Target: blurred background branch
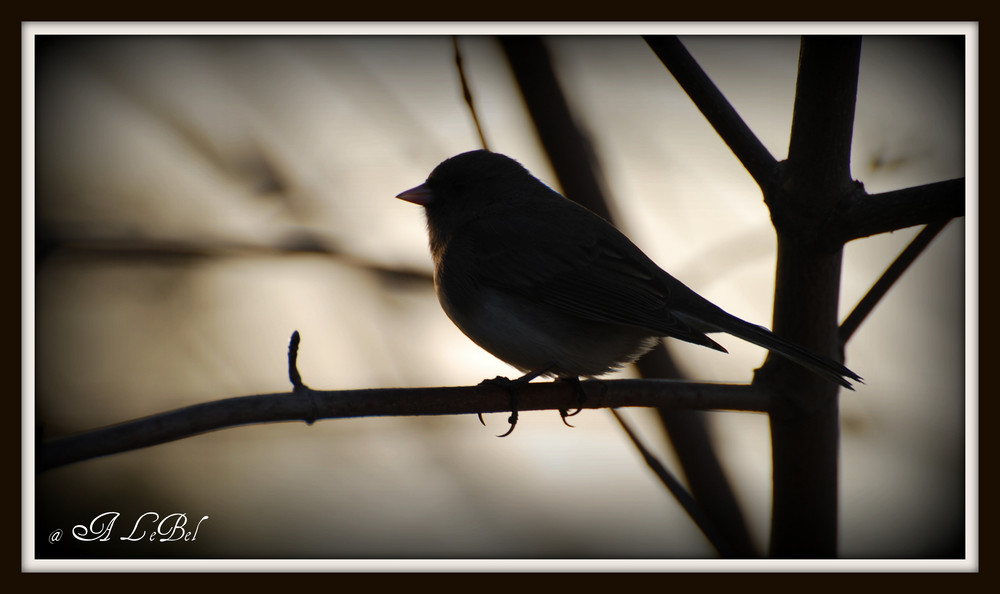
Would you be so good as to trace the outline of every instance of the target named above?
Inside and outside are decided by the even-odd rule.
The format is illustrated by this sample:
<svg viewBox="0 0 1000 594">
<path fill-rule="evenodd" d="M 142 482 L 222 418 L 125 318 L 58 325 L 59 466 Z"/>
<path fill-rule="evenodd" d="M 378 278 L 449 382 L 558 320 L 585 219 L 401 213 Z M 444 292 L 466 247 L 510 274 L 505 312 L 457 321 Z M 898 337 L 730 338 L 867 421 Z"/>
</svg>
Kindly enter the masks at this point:
<svg viewBox="0 0 1000 594">
<path fill-rule="evenodd" d="M 550 56 L 542 39 L 535 37 L 503 37 L 501 41 L 535 126 L 567 197 L 614 223 L 614 208 L 605 188 L 602 171 L 588 135 L 577 123 L 555 73 Z M 669 408 L 658 408 L 659 415 L 696 500 L 729 547 L 728 554 L 746 557 L 756 556 L 744 519 L 714 451 L 706 422 L 699 411 L 680 411 Z M 640 360 L 637 365 L 642 376 L 652 378 L 683 378 L 667 350 L 661 346 Z"/>
</svg>

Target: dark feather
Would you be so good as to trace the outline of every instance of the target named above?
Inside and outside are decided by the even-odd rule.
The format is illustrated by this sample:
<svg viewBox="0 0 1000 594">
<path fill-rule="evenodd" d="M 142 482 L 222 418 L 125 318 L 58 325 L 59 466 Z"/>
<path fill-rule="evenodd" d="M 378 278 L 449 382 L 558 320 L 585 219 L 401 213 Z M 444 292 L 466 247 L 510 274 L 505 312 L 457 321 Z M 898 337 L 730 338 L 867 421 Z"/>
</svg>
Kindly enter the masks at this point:
<svg viewBox="0 0 1000 594">
<path fill-rule="evenodd" d="M 669 336 L 725 352 L 723 347 L 675 315 L 670 309 L 671 290 L 662 280 L 662 272 L 642 253 L 626 254 L 607 238 L 574 236 L 566 225 L 553 229 L 534 219 L 520 226 L 517 238 L 512 238 L 509 229 L 505 232 L 498 229 L 494 219 L 467 225 L 462 234 L 473 246 L 468 253 L 475 254 L 473 273 L 482 285 L 514 293 L 567 313 L 589 320 L 626 325 L 649 330 L 652 335 Z"/>
</svg>

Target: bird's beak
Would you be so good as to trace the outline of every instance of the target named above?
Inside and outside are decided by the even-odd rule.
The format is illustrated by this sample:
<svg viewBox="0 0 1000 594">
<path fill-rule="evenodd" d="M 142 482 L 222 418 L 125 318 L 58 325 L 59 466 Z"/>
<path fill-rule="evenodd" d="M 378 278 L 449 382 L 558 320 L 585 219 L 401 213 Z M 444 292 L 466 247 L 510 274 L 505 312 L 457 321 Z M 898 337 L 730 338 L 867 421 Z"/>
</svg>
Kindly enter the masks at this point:
<svg viewBox="0 0 1000 594">
<path fill-rule="evenodd" d="M 422 185 L 412 188 L 401 193 L 396 196 L 398 198 L 418 205 L 425 206 L 433 201 L 434 196 L 432 191 L 428 188 L 426 184 L 422 184 Z"/>
</svg>

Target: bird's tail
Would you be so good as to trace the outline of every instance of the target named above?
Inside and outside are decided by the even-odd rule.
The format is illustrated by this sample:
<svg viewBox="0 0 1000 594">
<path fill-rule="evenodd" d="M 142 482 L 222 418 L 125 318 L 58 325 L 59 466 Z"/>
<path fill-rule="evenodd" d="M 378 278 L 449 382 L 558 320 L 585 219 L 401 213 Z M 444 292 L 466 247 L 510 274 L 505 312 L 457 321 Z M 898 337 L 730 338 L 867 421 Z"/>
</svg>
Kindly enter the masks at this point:
<svg viewBox="0 0 1000 594">
<path fill-rule="evenodd" d="M 850 380 L 863 383 L 863 379 L 845 366 L 829 358 L 817 354 L 773 333 L 764 327 L 747 322 L 720 310 L 721 315 L 710 321 L 700 320 L 718 330 L 731 334 L 783 356 L 815 372 L 836 382 L 847 389 L 854 390 Z"/>
</svg>

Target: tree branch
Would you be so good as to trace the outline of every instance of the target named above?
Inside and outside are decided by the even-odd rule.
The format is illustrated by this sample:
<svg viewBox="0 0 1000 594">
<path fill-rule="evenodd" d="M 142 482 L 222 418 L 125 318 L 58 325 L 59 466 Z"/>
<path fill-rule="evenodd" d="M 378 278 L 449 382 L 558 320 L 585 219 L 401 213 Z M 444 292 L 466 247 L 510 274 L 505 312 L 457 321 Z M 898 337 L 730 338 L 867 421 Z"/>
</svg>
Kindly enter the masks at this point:
<svg viewBox="0 0 1000 594">
<path fill-rule="evenodd" d="M 841 205 L 831 227 L 838 235 L 837 240 L 841 243 L 881 233 L 894 231 L 916 225 L 945 221 L 964 215 L 965 177 L 949 180 L 872 195 L 859 191 L 852 193 L 851 198 Z"/>
<path fill-rule="evenodd" d="M 486 385 L 470 387 L 401 388 L 324 391 L 305 388 L 292 392 L 235 397 L 199 404 L 88 432 L 54 439 L 40 445 L 37 467 L 41 471 L 92 458 L 160 444 L 211 431 L 248 424 L 375 416 L 410 416 L 471 414 L 509 411 L 509 394 L 501 388 Z M 587 399 L 581 404 L 571 382 L 528 383 L 519 392 L 519 411 L 617 407 L 665 407 L 681 409 L 736 410 L 762 412 L 767 409 L 767 397 L 751 385 L 696 383 L 663 380 L 589 380 L 580 383 Z"/>
<path fill-rule="evenodd" d="M 545 43 L 536 38 L 503 38 L 502 43 L 537 130 L 568 198 L 582 204 L 613 223 L 614 219 L 607 191 L 600 182 L 603 177 L 600 163 L 589 144 L 586 132 L 577 124 L 554 71 Z M 703 411 L 659 408 L 658 413 L 690 486 L 692 495 L 731 549 L 729 556 L 748 557 L 759 556 L 755 550 L 739 505 L 715 451 Z M 684 379 L 665 347 L 661 346 L 637 361 L 637 367 L 644 378 Z"/>
<path fill-rule="evenodd" d="M 870 289 L 840 326 L 839 337 L 841 348 L 848 342 L 853 334 L 893 285 L 946 225 L 948 221 L 939 221 L 926 226 L 896 259 Z"/>
<path fill-rule="evenodd" d="M 676 36 L 659 37 L 645 36 L 645 41 L 677 81 L 761 188 L 771 185 L 778 162 L 770 153 L 694 59 Z"/>
<path fill-rule="evenodd" d="M 861 38 L 856 36 L 819 36 L 802 38 L 800 59 L 788 156 L 788 177 L 784 182 L 793 184 L 795 191 L 810 198 L 802 206 L 816 205 L 823 210 L 836 205 L 836 200 L 823 200 L 819 198 L 836 198 L 850 190 L 852 181 L 850 163 L 861 48 Z"/>
<path fill-rule="evenodd" d="M 824 224 L 853 186 L 849 167 L 861 42 L 860 37 L 804 37 L 802 41 L 788 159 L 782 168 L 780 183 L 764 192 L 778 236 L 773 331 L 820 354 L 835 357 L 839 349 L 837 317 L 843 246 L 830 241 L 833 231 Z M 770 355 L 756 378 L 773 390 L 774 398 L 770 418 L 772 440 L 773 482 L 771 556 L 833 558 L 837 553 L 839 447 L 839 405 L 837 387 Z"/>
<path fill-rule="evenodd" d="M 681 505 L 706 537 L 724 558 L 732 558 L 738 556 L 722 534 L 716 527 L 709 516 L 703 511 L 694 498 L 683 486 L 680 482 L 669 470 L 642 442 L 636 434 L 616 410 L 612 408 L 611 412 L 642 455 L 644 460 Z"/>
<path fill-rule="evenodd" d="M 464 70 L 462 56 L 459 46 L 457 36 L 452 36 L 456 68 L 458 72 L 462 89 L 463 97 L 469 109 L 478 133 L 483 149 L 490 150 L 475 107 L 473 97 Z"/>
<path fill-rule="evenodd" d="M 761 557 L 751 538 L 746 520 L 719 457 L 709 428 L 708 415 L 705 411 L 659 408 L 657 412 L 662 422 L 693 496 L 731 549 L 731 554 L 736 557 L 745 558 Z M 641 358 L 636 364 L 644 377 L 679 378 L 683 376 L 664 346 L 662 345 Z"/>
<path fill-rule="evenodd" d="M 594 163 L 595 159 L 589 140 L 575 121 L 565 96 L 555 74 L 547 49 L 539 37 L 504 36 L 499 39 L 505 53 L 542 143 L 546 150 L 566 197 L 577 202 L 607 220 L 612 220 L 612 214 Z"/>
</svg>

